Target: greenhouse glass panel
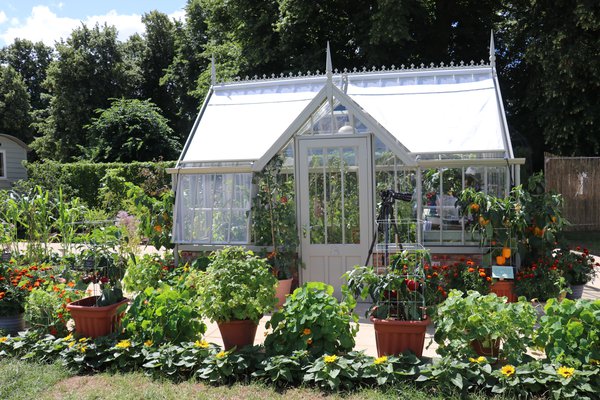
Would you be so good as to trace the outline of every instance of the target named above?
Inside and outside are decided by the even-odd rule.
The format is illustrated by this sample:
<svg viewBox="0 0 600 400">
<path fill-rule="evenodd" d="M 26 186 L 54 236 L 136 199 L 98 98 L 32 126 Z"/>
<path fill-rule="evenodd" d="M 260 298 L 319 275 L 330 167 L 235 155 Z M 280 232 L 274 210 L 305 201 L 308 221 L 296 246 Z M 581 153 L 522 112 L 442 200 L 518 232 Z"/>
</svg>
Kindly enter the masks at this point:
<svg viewBox="0 0 600 400">
<path fill-rule="evenodd" d="M 251 173 L 240 173 L 238 174 L 185 174 L 180 176 L 176 206 L 176 217 L 178 223 L 174 232 L 174 243 L 221 244 L 240 244 L 249 242 L 248 215 L 250 207 Z"/>
</svg>

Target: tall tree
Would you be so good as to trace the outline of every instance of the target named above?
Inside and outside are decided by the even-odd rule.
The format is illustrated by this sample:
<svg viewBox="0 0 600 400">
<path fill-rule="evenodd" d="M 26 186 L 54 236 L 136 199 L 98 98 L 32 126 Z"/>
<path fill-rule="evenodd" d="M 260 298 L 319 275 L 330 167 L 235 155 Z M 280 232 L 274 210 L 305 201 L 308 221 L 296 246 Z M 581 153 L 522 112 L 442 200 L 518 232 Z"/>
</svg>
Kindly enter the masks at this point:
<svg viewBox="0 0 600 400">
<path fill-rule="evenodd" d="M 30 126 L 31 121 L 29 113 L 30 109 L 29 96 L 23 78 L 12 66 L 0 66 L 0 133 L 9 134 L 18 138 L 27 143 L 31 141 L 32 137 L 32 130 Z"/>
<path fill-rule="evenodd" d="M 583 0 L 567 0 L 549 1 L 519 0 L 511 2 L 511 15 L 516 23 L 508 33 L 513 35 L 509 50 L 511 62 L 506 69 L 511 74 L 514 87 L 516 120 L 526 126 L 524 133 L 535 148 L 538 159 L 537 167 L 541 167 L 542 150 L 550 151 L 565 156 L 597 156 L 600 152 L 600 137 L 596 132 L 600 122 L 600 3 Z"/>
<path fill-rule="evenodd" d="M 175 52 L 173 60 L 165 72 L 160 82 L 175 102 L 177 121 L 172 125 L 177 135 L 183 140 L 187 137 L 206 91 L 197 89 L 199 76 L 209 68 L 209 62 L 205 55 L 207 40 L 206 14 L 199 0 L 188 0 L 186 7 L 186 14 L 185 23 L 175 22 Z"/>
<path fill-rule="evenodd" d="M 47 107 L 47 98 L 43 98 L 43 94 L 48 92 L 41 86 L 46 78 L 47 70 L 53 56 L 53 49 L 42 42 L 38 42 L 34 43 L 26 39 L 22 39 L 16 38 L 12 44 L 4 48 L 0 53 L 0 61 L 6 63 L 15 69 L 24 79 L 30 98 L 31 105 L 34 110 L 38 110 Z"/>
<path fill-rule="evenodd" d="M 88 123 L 96 109 L 105 108 L 110 104 L 110 98 L 120 97 L 126 86 L 124 69 L 120 47 L 117 42 L 117 30 L 113 27 L 97 25 L 91 29 L 83 25 L 74 30 L 66 41 L 62 41 L 55 46 L 59 57 L 50 64 L 45 85 L 52 96 L 46 118 L 35 125 L 42 135 L 31 144 L 40 157 L 65 161 L 70 161 L 82 155 L 82 149 L 92 144 L 94 140 L 87 136 L 83 126 Z"/>
<path fill-rule="evenodd" d="M 109 108 L 95 111 L 99 117 L 93 118 L 92 123 L 84 128 L 96 139 L 95 144 L 87 150 L 89 158 L 95 161 L 108 162 L 118 162 L 149 161 L 161 158 L 170 160 L 176 158 L 181 149 L 181 146 L 170 127 L 166 118 L 161 114 L 161 110 L 154 104 L 147 100 L 127 99 L 118 99 L 113 101 Z"/>
</svg>

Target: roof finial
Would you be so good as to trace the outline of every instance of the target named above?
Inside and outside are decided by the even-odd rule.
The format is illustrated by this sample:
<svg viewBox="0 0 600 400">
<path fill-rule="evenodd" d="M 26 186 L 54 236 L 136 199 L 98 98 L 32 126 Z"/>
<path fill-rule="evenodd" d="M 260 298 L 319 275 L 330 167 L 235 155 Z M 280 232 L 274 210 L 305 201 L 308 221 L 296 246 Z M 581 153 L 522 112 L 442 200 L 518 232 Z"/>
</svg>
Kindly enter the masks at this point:
<svg viewBox="0 0 600 400">
<path fill-rule="evenodd" d="M 494 35 L 493 30 L 491 30 L 490 43 L 490 57 L 489 55 L 490 66 L 493 68 L 495 68 L 495 54 Z"/>
<path fill-rule="evenodd" d="M 214 53 L 211 58 L 211 85 L 214 86 L 216 85 L 216 73 L 215 60 Z"/>
<path fill-rule="evenodd" d="M 332 79 L 332 65 L 330 49 L 329 41 L 327 41 L 326 56 L 326 75 L 328 80 Z"/>
</svg>

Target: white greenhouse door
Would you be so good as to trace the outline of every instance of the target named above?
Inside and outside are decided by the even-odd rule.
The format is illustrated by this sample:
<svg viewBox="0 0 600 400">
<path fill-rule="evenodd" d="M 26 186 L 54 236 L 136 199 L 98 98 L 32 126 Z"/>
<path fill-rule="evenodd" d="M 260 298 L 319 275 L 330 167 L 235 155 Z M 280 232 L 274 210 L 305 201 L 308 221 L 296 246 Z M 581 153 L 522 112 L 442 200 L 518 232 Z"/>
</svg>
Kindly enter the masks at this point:
<svg viewBox="0 0 600 400">
<path fill-rule="evenodd" d="M 367 137 L 351 138 L 299 138 L 299 207 L 301 227 L 301 256 L 305 267 L 302 271 L 302 282 L 317 281 L 325 282 L 335 287 L 337 297 L 341 292 L 342 274 L 365 261 L 369 246 L 369 230 L 368 225 L 370 184 L 368 170 Z"/>
</svg>

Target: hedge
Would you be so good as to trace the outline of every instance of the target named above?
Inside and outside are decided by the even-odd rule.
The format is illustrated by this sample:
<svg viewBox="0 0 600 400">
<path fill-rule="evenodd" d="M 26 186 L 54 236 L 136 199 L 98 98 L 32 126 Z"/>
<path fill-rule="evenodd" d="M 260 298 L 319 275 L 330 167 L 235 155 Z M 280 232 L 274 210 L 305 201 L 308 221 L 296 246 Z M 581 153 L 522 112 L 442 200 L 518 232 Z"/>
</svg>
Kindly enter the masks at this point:
<svg viewBox="0 0 600 400">
<path fill-rule="evenodd" d="M 149 194 L 164 187 L 171 187 L 171 178 L 166 172 L 166 168 L 175 167 L 176 161 L 117 163 L 91 163 L 87 162 L 63 163 L 52 161 L 45 162 L 25 163 L 29 182 L 40 186 L 49 191 L 53 191 L 61 187 L 65 196 L 70 197 L 79 197 L 90 207 L 97 207 L 101 206 L 99 194 L 103 179 L 109 171 L 114 172 L 119 176 L 145 189 Z"/>
</svg>

